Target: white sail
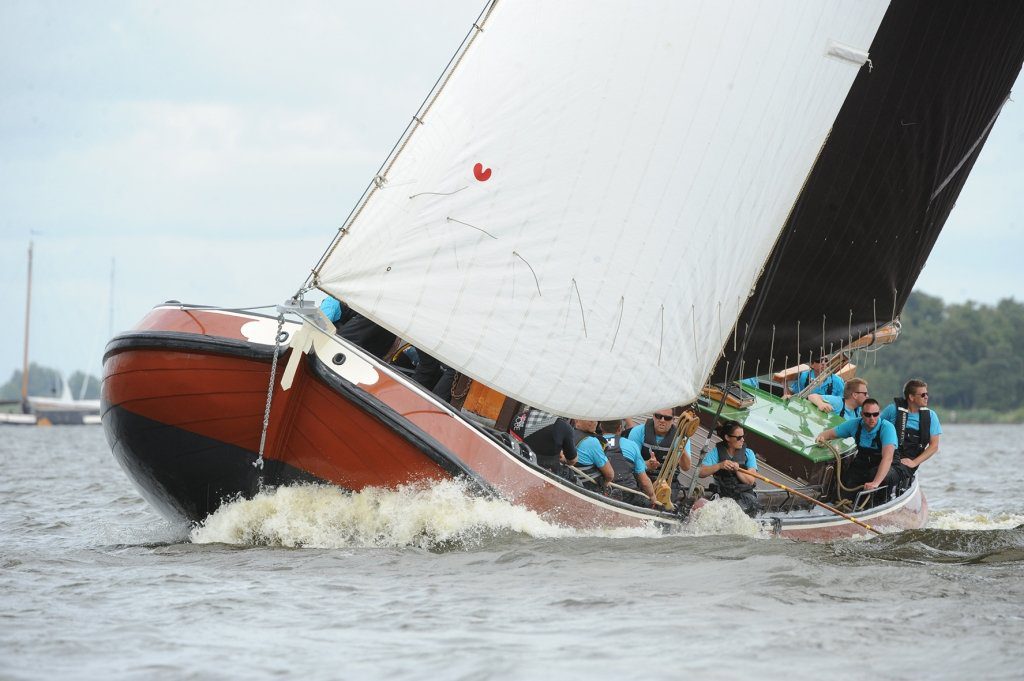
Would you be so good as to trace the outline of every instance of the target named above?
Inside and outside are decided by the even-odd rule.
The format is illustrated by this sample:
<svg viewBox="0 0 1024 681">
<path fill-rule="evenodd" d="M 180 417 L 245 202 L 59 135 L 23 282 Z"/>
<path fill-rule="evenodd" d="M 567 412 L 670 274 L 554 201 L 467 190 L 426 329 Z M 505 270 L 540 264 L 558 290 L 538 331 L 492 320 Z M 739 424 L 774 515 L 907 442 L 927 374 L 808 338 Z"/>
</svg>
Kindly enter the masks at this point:
<svg viewBox="0 0 1024 681">
<path fill-rule="evenodd" d="M 449 365 L 524 402 L 567 416 L 615 417 L 687 402 L 698 394 L 755 283 L 853 81 L 885 11 L 886 2 L 559 2 L 515 0 L 499 2 L 410 137 L 318 272 L 318 286 Z"/>
</svg>

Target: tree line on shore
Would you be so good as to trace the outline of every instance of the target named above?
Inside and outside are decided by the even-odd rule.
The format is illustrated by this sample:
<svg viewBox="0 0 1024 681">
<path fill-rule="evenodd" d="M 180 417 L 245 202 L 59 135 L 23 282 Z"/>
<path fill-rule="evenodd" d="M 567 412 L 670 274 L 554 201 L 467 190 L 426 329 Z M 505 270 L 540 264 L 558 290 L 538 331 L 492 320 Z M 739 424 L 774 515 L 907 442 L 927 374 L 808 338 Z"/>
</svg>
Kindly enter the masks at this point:
<svg viewBox="0 0 1024 681">
<path fill-rule="evenodd" d="M 29 367 L 29 376 L 28 395 L 39 397 L 59 397 L 63 394 L 64 379 L 60 371 L 49 367 L 43 366 L 33 362 Z M 71 395 L 75 398 L 88 399 L 98 399 L 100 394 L 100 382 L 98 378 L 80 371 L 75 371 L 67 380 Z M 22 370 L 14 370 L 8 381 L 0 387 L 0 400 L 4 401 L 20 399 L 22 386 Z M 85 383 L 83 395 L 83 382 Z"/>
<path fill-rule="evenodd" d="M 932 409 L 939 411 L 942 422 L 1006 420 L 1024 422 L 1024 305 L 1008 297 L 991 306 L 974 303 L 946 304 L 940 298 L 916 291 L 910 296 L 901 316 L 902 332 L 898 341 L 873 353 L 858 353 L 854 359 L 858 364 L 858 375 L 868 381 L 871 395 L 884 404 L 901 393 L 903 384 L 908 378 L 920 378 L 928 383 Z"/>
</svg>

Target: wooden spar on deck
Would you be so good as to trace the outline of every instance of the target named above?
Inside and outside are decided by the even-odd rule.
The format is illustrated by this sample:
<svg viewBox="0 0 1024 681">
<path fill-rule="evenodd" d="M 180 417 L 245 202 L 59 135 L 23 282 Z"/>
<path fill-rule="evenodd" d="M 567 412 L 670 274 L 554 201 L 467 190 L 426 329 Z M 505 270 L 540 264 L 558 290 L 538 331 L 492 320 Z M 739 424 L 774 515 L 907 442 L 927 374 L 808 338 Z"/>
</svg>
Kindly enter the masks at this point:
<svg viewBox="0 0 1024 681">
<path fill-rule="evenodd" d="M 837 375 L 845 380 L 852 378 L 856 370 L 856 366 L 849 362 L 847 355 L 850 351 L 866 349 L 878 345 L 887 345 L 896 341 L 901 331 L 900 323 L 896 321 L 887 324 L 870 333 L 852 341 L 849 345 L 826 357 L 824 371 L 793 397 L 804 397 L 831 375 Z M 800 364 L 778 371 L 772 375 L 772 379 L 781 383 L 786 384 L 811 368 L 809 364 Z"/>
</svg>

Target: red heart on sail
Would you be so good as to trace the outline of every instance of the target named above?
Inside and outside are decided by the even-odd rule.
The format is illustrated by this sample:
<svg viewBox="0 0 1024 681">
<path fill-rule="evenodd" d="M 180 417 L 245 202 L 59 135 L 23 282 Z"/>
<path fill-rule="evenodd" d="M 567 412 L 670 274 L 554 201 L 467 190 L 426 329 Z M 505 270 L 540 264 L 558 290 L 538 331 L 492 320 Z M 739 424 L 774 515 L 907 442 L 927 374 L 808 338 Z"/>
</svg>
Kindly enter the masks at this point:
<svg viewBox="0 0 1024 681">
<path fill-rule="evenodd" d="M 487 180 L 491 177 L 492 171 L 490 168 L 484 169 L 481 163 L 476 163 L 473 169 L 474 175 L 477 180 L 482 182 Z"/>
</svg>

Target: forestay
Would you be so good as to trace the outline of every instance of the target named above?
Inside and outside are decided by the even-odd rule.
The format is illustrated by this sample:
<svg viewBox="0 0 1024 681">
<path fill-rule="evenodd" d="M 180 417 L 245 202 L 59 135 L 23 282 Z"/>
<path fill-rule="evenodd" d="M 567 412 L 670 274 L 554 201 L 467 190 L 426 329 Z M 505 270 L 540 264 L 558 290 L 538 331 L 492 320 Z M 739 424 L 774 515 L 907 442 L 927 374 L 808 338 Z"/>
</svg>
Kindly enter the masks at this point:
<svg viewBox="0 0 1024 681">
<path fill-rule="evenodd" d="M 691 401 L 699 392 L 763 266 L 858 71 L 885 10 L 885 2 L 720 3 L 716 2 L 516 2 L 498 2 L 437 96 L 420 113 L 421 120 L 318 271 L 318 286 L 460 371 L 522 401 L 568 416 L 615 417 Z"/>
</svg>

